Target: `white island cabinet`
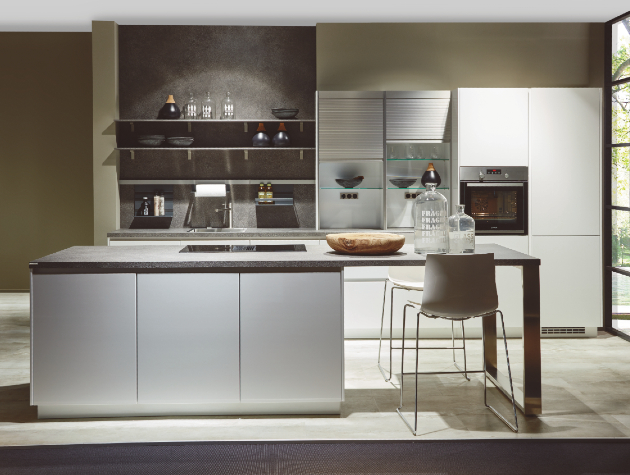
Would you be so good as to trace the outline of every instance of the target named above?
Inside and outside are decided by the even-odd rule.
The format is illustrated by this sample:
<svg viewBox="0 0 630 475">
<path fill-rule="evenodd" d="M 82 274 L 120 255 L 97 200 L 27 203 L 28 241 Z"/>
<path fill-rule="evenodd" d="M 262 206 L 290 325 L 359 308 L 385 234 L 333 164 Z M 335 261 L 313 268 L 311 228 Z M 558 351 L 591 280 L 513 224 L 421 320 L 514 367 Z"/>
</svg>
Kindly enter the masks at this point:
<svg viewBox="0 0 630 475">
<path fill-rule="evenodd" d="M 31 344 L 32 350 L 31 395 L 32 404 L 49 406 L 60 405 L 127 404 L 136 403 L 136 274 L 94 274 L 42 275 L 34 274 L 32 278 L 33 297 L 32 302 Z"/>
<path fill-rule="evenodd" d="M 295 402 L 304 401 L 328 403 L 341 401 L 343 394 L 343 375 L 341 361 L 343 361 L 343 315 L 341 289 L 343 280 L 340 272 L 301 272 L 259 273 L 241 273 L 241 398 L 243 402 Z"/>
<path fill-rule="evenodd" d="M 138 404 L 146 404 L 239 402 L 239 273 L 151 273 L 138 275 Z"/>
</svg>

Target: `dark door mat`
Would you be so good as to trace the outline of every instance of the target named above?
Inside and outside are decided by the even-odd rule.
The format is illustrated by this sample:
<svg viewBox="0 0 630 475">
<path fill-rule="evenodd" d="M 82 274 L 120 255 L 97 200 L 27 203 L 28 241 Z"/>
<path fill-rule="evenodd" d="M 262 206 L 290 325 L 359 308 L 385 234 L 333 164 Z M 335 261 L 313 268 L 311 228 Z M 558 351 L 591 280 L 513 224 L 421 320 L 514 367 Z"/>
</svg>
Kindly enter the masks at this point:
<svg viewBox="0 0 630 475">
<path fill-rule="evenodd" d="M 179 474 L 264 475 L 411 474 L 487 475 L 496 474 L 576 475 L 630 474 L 630 439 L 602 439 L 486 440 L 409 441 L 350 441 L 326 442 L 300 441 L 279 443 L 249 442 L 238 443 L 228 442 L 175 443 L 8 447 L 0 447 L 0 474 L 45 474 L 84 475 L 125 474 L 144 475 Z"/>
</svg>

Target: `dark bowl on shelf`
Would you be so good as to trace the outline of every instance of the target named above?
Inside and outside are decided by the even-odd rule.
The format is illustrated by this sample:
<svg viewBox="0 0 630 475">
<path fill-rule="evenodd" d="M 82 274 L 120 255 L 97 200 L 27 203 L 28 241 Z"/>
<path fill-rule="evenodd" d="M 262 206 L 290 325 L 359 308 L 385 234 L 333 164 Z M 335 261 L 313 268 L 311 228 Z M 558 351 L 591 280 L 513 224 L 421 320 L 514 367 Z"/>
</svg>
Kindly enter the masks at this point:
<svg viewBox="0 0 630 475">
<path fill-rule="evenodd" d="M 335 179 L 335 180 L 338 184 L 344 188 L 353 188 L 359 185 L 363 180 L 363 178 L 355 177 L 356 178 L 344 179 Z"/>
<path fill-rule="evenodd" d="M 389 181 L 395 186 L 399 188 L 407 188 L 412 185 L 417 181 L 417 178 L 397 178 L 395 179 L 390 179 Z"/>
<path fill-rule="evenodd" d="M 185 147 L 189 146 L 194 142 L 194 138 L 190 137 L 170 137 L 166 139 L 168 144 L 172 146 L 181 147 Z"/>
<path fill-rule="evenodd" d="M 141 145 L 151 147 L 157 147 L 163 144 L 165 140 L 165 135 L 141 135 L 137 137 L 137 142 Z"/>
<path fill-rule="evenodd" d="M 299 112 L 299 109 L 281 108 L 274 108 L 273 110 L 272 108 L 272 113 L 276 118 L 281 119 L 292 119 L 296 117 Z"/>
</svg>

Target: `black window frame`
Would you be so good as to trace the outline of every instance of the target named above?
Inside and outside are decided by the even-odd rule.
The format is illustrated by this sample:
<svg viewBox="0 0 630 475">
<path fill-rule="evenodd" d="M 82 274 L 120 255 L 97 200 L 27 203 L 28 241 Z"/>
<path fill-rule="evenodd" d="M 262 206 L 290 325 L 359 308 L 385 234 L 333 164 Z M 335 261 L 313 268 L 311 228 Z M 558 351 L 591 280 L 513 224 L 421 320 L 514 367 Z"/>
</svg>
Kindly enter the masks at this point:
<svg viewBox="0 0 630 475">
<path fill-rule="evenodd" d="M 612 205 L 612 147 L 630 147 L 630 144 L 612 144 L 612 88 L 616 85 L 630 83 L 630 77 L 612 82 L 612 29 L 614 24 L 622 20 L 630 17 L 630 11 L 606 22 L 605 27 L 605 50 L 604 66 L 605 70 L 604 79 L 605 88 L 604 95 L 604 130 L 603 171 L 602 176 L 604 181 L 603 186 L 603 222 L 602 226 L 604 243 L 602 247 L 603 251 L 603 271 L 604 281 L 603 290 L 604 318 L 603 325 L 605 330 L 630 342 L 630 336 L 613 328 L 612 320 L 612 275 L 615 273 L 630 277 L 630 268 L 613 267 L 612 258 L 612 217 L 613 209 L 630 213 L 630 207 Z"/>
</svg>

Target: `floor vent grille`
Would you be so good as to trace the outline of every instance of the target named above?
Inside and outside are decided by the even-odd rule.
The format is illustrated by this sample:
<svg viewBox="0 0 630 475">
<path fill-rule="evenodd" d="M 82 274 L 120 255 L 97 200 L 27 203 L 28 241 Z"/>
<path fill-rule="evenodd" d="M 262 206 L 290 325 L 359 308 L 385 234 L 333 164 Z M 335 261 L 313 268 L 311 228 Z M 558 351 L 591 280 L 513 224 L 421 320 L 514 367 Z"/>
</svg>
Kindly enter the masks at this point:
<svg viewBox="0 0 630 475">
<path fill-rule="evenodd" d="M 578 334 L 585 334 L 585 327 L 542 327 L 542 335 L 557 335 Z"/>
</svg>

